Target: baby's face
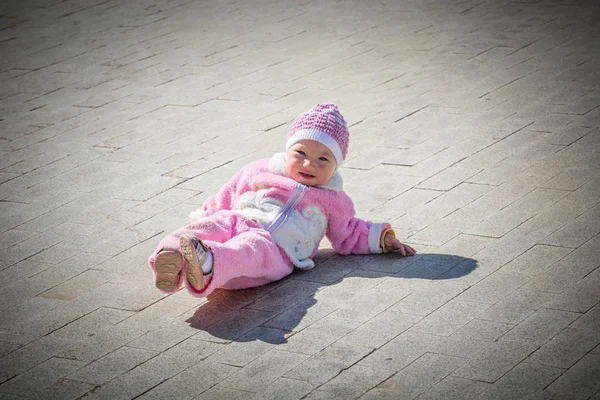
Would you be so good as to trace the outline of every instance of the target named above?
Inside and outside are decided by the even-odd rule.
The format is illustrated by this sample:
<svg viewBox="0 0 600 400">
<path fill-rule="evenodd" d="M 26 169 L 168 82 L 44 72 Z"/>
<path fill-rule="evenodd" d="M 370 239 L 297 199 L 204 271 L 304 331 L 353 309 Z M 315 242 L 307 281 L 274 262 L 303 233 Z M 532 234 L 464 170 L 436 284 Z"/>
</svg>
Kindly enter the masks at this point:
<svg viewBox="0 0 600 400">
<path fill-rule="evenodd" d="M 285 165 L 288 175 L 298 182 L 308 186 L 312 186 L 321 185 L 329 181 L 335 171 L 337 165 L 334 157 L 328 147 L 319 142 L 312 140 L 300 140 L 289 148 L 287 152 Z"/>
</svg>

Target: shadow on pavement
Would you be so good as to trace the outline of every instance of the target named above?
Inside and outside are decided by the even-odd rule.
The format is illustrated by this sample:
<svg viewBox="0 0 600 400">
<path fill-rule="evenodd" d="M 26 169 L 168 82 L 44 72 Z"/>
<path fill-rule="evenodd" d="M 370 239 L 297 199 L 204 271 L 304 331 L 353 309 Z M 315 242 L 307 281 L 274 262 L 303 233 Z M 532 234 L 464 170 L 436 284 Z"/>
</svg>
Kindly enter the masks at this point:
<svg viewBox="0 0 600 400">
<path fill-rule="evenodd" d="M 245 342 L 258 340 L 274 344 L 285 343 L 289 337 L 320 319 L 341 308 L 351 312 L 362 290 L 369 289 L 385 281 L 388 288 L 394 289 L 395 282 L 390 282 L 387 278 L 398 279 L 398 290 L 414 289 L 425 283 L 455 279 L 468 274 L 477 268 L 477 260 L 454 255 L 426 253 L 404 258 L 394 254 L 359 256 L 339 256 L 328 250 L 321 250 L 315 258 L 317 266 L 309 271 L 296 271 L 282 280 L 262 287 L 236 291 L 217 290 L 207 297 L 207 302 L 201 305 L 192 317 L 185 322 L 209 335 L 206 340 Z M 371 285 L 364 279 L 379 279 Z M 425 282 L 412 282 L 418 279 Z"/>
</svg>

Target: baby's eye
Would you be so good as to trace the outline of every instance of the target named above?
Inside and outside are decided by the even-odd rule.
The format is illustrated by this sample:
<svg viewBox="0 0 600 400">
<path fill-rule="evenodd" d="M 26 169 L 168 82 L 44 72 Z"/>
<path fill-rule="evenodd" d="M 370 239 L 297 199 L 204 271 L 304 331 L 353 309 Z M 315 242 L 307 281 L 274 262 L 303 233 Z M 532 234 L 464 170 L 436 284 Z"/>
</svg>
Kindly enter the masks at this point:
<svg viewBox="0 0 600 400">
<path fill-rule="evenodd" d="M 321 161 L 328 162 L 329 160 L 325 157 L 320 157 L 319 160 Z"/>
<path fill-rule="evenodd" d="M 306 154 L 304 151 L 298 150 L 297 150 L 297 154 L 298 153 L 303 156 L 307 155 Z"/>
</svg>

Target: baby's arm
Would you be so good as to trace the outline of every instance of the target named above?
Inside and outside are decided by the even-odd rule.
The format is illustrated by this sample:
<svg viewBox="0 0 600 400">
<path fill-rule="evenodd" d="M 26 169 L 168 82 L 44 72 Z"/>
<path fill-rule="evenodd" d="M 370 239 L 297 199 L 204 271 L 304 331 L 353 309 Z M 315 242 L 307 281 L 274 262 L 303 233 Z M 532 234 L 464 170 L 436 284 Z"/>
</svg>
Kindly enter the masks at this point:
<svg viewBox="0 0 600 400">
<path fill-rule="evenodd" d="M 338 193 L 333 200 L 328 206 L 328 224 L 326 234 L 330 241 L 334 250 L 341 254 L 359 254 L 382 253 L 383 249 L 380 244 L 383 232 L 391 228 L 388 223 L 380 224 L 366 221 L 356 217 L 352 200 L 344 193 Z"/>
<path fill-rule="evenodd" d="M 402 243 L 395 237 L 395 233 L 392 229 L 388 229 L 382 233 L 381 246 L 384 252 L 392 252 L 399 251 L 402 256 L 413 255 L 416 253 L 416 250 L 410 246 Z"/>
<path fill-rule="evenodd" d="M 354 216 L 355 211 L 351 199 L 344 195 L 339 198 L 334 211 L 330 215 L 327 232 L 327 235 L 335 251 L 341 254 L 363 254 L 387 252 L 393 252 L 398 251 L 402 256 L 413 255 L 417 252 L 413 248 L 400 242 L 395 236 L 395 234 L 389 223 L 375 223 L 363 220 Z"/>
</svg>

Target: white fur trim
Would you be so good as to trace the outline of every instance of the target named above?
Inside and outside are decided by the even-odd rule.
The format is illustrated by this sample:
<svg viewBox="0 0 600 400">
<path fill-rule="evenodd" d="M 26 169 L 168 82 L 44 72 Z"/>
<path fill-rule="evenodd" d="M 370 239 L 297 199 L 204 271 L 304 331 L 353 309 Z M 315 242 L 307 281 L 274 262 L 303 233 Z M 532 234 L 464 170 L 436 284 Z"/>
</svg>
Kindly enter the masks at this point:
<svg viewBox="0 0 600 400">
<path fill-rule="evenodd" d="M 343 181 L 342 177 L 340 173 L 336 171 L 332 176 L 329 181 L 324 184 L 319 186 L 319 187 L 332 190 L 335 191 L 342 191 L 343 189 Z"/>
<path fill-rule="evenodd" d="M 369 230 L 368 238 L 368 242 L 371 253 L 382 253 L 383 251 L 380 245 L 380 240 L 381 234 L 384 228 L 384 224 L 378 223 L 373 223 Z"/>
<path fill-rule="evenodd" d="M 305 140 L 306 139 L 318 141 L 330 149 L 336 160 L 337 165 L 336 168 L 338 168 L 344 162 L 343 157 L 341 149 L 339 145 L 336 140 L 326 133 L 322 131 L 314 129 L 304 129 L 295 132 L 286 142 L 286 150 L 290 148 L 294 144 L 301 140 Z"/>
<path fill-rule="evenodd" d="M 189 214 L 189 217 L 191 221 L 194 221 L 199 220 L 206 216 L 204 209 L 197 209 Z"/>
<path fill-rule="evenodd" d="M 281 152 L 273 155 L 269 160 L 269 168 L 274 172 L 281 175 L 286 175 L 287 177 L 287 172 L 285 168 L 286 154 L 287 153 Z"/>
<path fill-rule="evenodd" d="M 273 155 L 269 160 L 269 168 L 275 173 L 281 175 L 288 176 L 287 172 L 285 168 L 286 153 L 282 152 Z M 329 181 L 322 185 L 318 185 L 317 187 L 331 190 L 336 191 L 343 191 L 343 181 L 342 177 L 340 173 L 336 171 L 332 176 Z"/>
</svg>

